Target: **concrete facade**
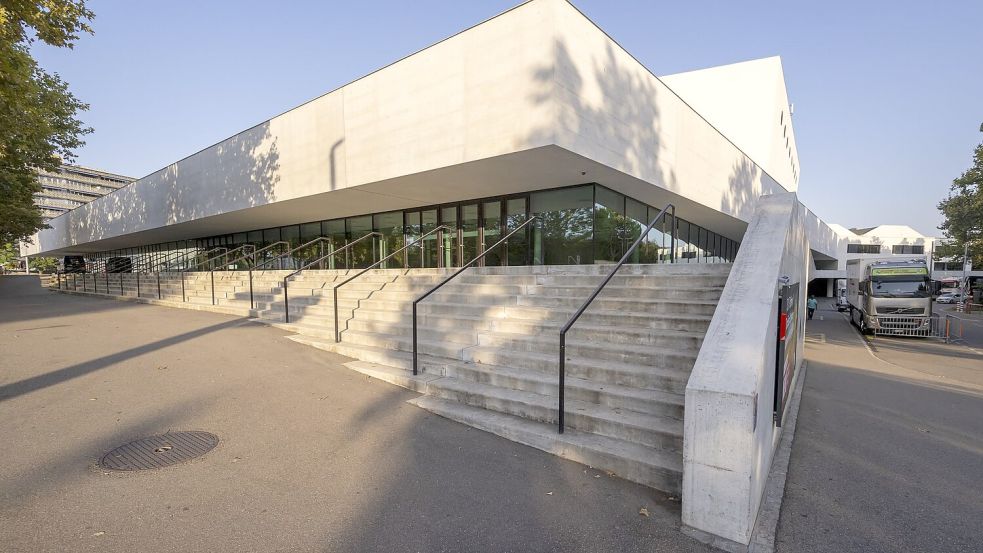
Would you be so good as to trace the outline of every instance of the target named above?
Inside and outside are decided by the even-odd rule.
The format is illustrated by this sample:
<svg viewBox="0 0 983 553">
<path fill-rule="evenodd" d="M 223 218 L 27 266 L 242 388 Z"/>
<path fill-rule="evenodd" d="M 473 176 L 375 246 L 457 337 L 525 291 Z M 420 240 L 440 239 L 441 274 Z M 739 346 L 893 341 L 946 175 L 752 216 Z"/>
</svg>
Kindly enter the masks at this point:
<svg viewBox="0 0 983 553">
<path fill-rule="evenodd" d="M 594 181 L 655 206 L 674 201 L 694 222 L 736 239 L 742 235 L 759 195 L 795 189 L 795 179 L 787 172 L 773 176 L 572 6 L 563 0 L 534 0 L 138 180 L 121 191 L 52 221 L 52 229 L 41 232 L 31 254 L 88 252 L 267 226 L 364 213 L 368 204 L 381 211 L 485 196 L 490 189 L 505 194 Z M 782 82 L 780 65 L 774 61 L 750 65 L 755 79 L 766 67 L 772 74 L 770 84 Z M 784 94 L 774 97 L 776 115 L 784 109 Z"/>
</svg>

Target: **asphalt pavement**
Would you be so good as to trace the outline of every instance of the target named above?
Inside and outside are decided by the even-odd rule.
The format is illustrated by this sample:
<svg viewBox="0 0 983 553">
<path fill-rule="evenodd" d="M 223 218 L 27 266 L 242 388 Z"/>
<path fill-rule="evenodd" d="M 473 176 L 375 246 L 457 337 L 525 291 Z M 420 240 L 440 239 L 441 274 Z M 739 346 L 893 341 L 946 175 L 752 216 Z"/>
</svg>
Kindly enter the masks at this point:
<svg viewBox="0 0 983 553">
<path fill-rule="evenodd" d="M 970 346 L 913 338 L 862 338 L 843 316 L 824 304 L 806 327 L 807 371 L 776 540 L 777 552 L 983 552 L 983 354 Z"/>
<path fill-rule="evenodd" d="M 289 341 L 285 332 L 231 316 L 60 294 L 40 289 L 37 277 L 0 276 L 0 552 L 262 551 L 646 551 L 709 551 L 707 547 L 678 532 L 680 505 L 658 492 L 430 414 L 404 402 L 417 394 L 369 378 L 340 366 L 347 359 Z M 106 452 L 126 442 L 172 430 L 204 430 L 220 436 L 219 447 L 194 461 L 157 470 L 123 473 L 100 469 L 96 464 Z"/>
</svg>

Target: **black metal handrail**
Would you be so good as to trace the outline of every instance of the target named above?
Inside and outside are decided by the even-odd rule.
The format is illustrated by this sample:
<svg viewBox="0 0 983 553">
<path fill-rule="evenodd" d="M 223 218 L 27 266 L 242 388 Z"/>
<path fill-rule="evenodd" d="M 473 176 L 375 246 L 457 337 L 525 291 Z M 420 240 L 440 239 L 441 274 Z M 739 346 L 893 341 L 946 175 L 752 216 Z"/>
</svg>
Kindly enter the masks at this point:
<svg viewBox="0 0 983 553">
<path fill-rule="evenodd" d="M 425 299 L 480 260 L 486 255 L 505 242 L 514 234 L 525 227 L 532 222 L 540 218 L 537 216 L 532 216 L 507 234 L 493 245 L 485 248 L 483 252 L 464 265 L 457 271 L 424 294 L 415 300 L 412 305 L 412 367 L 414 376 L 418 374 L 418 350 L 417 327 L 417 309 L 418 303 Z"/>
<path fill-rule="evenodd" d="M 284 245 L 289 246 L 289 242 L 283 241 L 276 241 L 269 245 L 229 261 L 222 266 L 227 267 L 244 260 L 251 258 L 254 266 L 256 262 L 256 256 L 277 246 Z"/>
<path fill-rule="evenodd" d="M 421 250 L 424 246 L 424 239 L 430 235 L 441 230 L 451 230 L 451 227 L 444 225 L 440 225 L 422 235 L 412 243 L 408 244 L 384 258 L 337 285 L 333 289 L 334 322 L 336 343 L 341 341 L 339 328 L 338 305 L 338 289 L 362 275 L 380 265 L 389 259 L 415 245 L 420 244 Z"/>
<path fill-rule="evenodd" d="M 283 241 L 277 241 L 256 251 L 249 255 L 241 257 L 228 263 L 227 266 L 237 262 L 250 256 L 252 257 L 252 263 L 248 268 L 248 274 L 250 298 L 250 309 L 254 308 L 253 272 L 253 270 L 256 266 L 256 256 L 259 254 L 278 246 L 283 245 L 289 246 L 289 242 Z"/>
<path fill-rule="evenodd" d="M 157 265 L 164 265 L 166 270 L 166 265 L 171 262 L 179 260 L 186 260 L 189 256 L 202 254 L 202 250 L 196 248 L 185 251 L 178 250 L 166 255 L 164 259 L 158 262 Z M 159 268 L 156 272 L 174 272 L 172 271 L 163 271 Z"/>
<path fill-rule="evenodd" d="M 671 237 L 670 262 L 675 262 L 675 231 L 676 227 L 675 208 L 673 204 L 667 204 L 642 232 L 639 237 L 580 307 L 560 330 L 559 339 L 558 396 L 558 426 L 560 435 L 564 432 L 565 351 L 566 334 L 625 262 L 645 239 L 650 231 L 659 221 L 663 219 L 667 212 L 671 211 L 672 225 L 670 232 Z"/>
<path fill-rule="evenodd" d="M 216 260 L 227 256 L 232 253 L 249 248 L 256 248 L 251 244 L 245 244 L 230 250 L 223 247 L 215 248 L 215 250 L 220 249 L 224 249 L 224 252 L 215 256 L 207 258 L 205 260 L 198 263 L 187 268 L 181 272 L 198 272 L 194 270 L 204 265 L 207 266 L 211 266 L 210 264 Z"/>
<path fill-rule="evenodd" d="M 319 242 L 328 242 L 329 244 L 333 244 L 333 239 L 329 237 L 318 237 L 276 256 L 259 264 L 255 268 L 263 267 L 273 261 L 277 261 L 292 254 L 297 251 L 301 250 Z M 320 260 L 329 256 L 324 256 L 324 257 L 318 259 Z"/>
<path fill-rule="evenodd" d="M 325 255 L 313 261 L 291 273 L 285 276 L 283 280 L 284 306 L 284 322 L 289 324 L 288 284 L 287 280 L 308 268 L 349 248 L 367 238 L 376 236 L 380 237 L 385 236 L 381 233 L 372 231 L 350 242 L 344 246 Z"/>
</svg>

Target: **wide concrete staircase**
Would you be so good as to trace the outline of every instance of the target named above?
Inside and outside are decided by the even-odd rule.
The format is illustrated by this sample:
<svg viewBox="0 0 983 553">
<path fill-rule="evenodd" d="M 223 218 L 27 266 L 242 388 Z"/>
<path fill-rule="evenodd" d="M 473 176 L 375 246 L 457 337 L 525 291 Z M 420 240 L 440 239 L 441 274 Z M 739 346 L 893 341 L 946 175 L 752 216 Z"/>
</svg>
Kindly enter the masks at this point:
<svg viewBox="0 0 983 553">
<path fill-rule="evenodd" d="M 412 375 L 412 301 L 451 274 L 445 269 L 373 270 L 340 289 L 338 305 L 342 342 L 335 343 L 333 287 L 349 277 L 349 271 L 305 271 L 288 281 L 290 323 L 284 321 L 283 277 L 290 271 L 257 271 L 252 274 L 252 302 L 248 272 L 161 273 L 158 293 L 157 275 L 141 275 L 139 297 L 256 317 L 260 321 L 291 330 L 295 341 L 356 359 L 348 367 L 424 394 L 412 402 L 429 411 L 677 495 L 681 489 L 684 389 L 730 269 L 730 264 L 625 265 L 567 334 L 564 433 L 558 434 L 558 331 L 607 273 L 609 266 L 551 266 L 470 269 L 418 305 L 419 375 Z M 136 274 L 110 275 L 80 275 L 79 290 L 136 298 Z"/>
<path fill-rule="evenodd" d="M 472 268 L 419 304 L 418 328 L 419 376 L 412 376 L 412 301 L 447 276 L 444 270 L 374 271 L 339 289 L 339 316 L 342 342 L 334 341 L 332 286 L 346 277 L 325 272 L 306 272 L 289 282 L 290 324 L 283 324 L 282 283 L 255 297 L 258 317 L 297 333 L 295 341 L 357 359 L 350 368 L 425 393 L 413 403 L 433 412 L 678 495 L 681 487 L 684 390 L 731 265 L 625 265 L 567 335 L 565 399 L 566 433 L 558 435 L 558 331 L 609 270 L 605 266 Z"/>
</svg>

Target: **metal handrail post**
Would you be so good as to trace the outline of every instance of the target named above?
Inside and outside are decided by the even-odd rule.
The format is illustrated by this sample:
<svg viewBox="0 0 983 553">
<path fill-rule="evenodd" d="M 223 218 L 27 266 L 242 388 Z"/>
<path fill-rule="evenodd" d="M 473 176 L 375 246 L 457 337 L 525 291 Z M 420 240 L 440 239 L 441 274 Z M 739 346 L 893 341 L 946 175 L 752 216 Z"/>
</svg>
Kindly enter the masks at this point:
<svg viewBox="0 0 983 553">
<path fill-rule="evenodd" d="M 285 252 L 276 257 L 257 265 L 256 267 L 262 267 L 273 261 L 277 261 L 278 270 L 283 270 L 283 258 L 293 253 L 317 243 L 326 241 L 330 243 L 332 238 L 324 237 L 318 237 Z M 289 247 L 289 243 L 281 241 L 273 244 L 286 243 Z"/>
<path fill-rule="evenodd" d="M 417 304 L 428 297 L 450 281 L 465 271 L 501 244 L 505 242 L 508 238 L 534 221 L 540 218 L 537 216 L 533 216 L 525 221 L 483 252 L 467 263 L 450 276 L 432 288 L 413 302 L 412 311 L 413 318 L 412 325 L 412 335 L 413 339 L 412 346 L 413 374 L 418 375 L 418 352 L 417 329 Z"/>
<path fill-rule="evenodd" d="M 136 271 L 136 278 L 137 296 L 135 297 L 139 298 L 141 296 L 140 289 L 140 273 Z"/>
<path fill-rule="evenodd" d="M 338 289 L 370 270 L 380 265 L 387 260 L 412 247 L 419 243 L 421 248 L 421 257 L 422 255 L 423 241 L 429 235 L 442 230 L 451 228 L 444 225 L 440 225 L 422 235 L 412 243 L 408 244 L 384 258 L 337 285 L 333 289 L 334 320 L 336 344 L 341 341 L 340 335 L 338 309 Z"/>
<path fill-rule="evenodd" d="M 565 429 L 564 419 L 565 359 L 565 336 L 568 331 L 599 294 L 629 257 L 645 239 L 648 233 L 655 225 L 672 207 L 673 219 L 673 226 L 675 226 L 674 206 L 668 203 L 649 224 L 639 237 L 591 294 L 561 329 L 559 337 L 558 396 L 558 430 L 561 435 Z"/>
<path fill-rule="evenodd" d="M 108 272 L 106 272 L 104 273 L 105 277 L 106 289 L 106 294 L 108 295 L 110 294 L 109 287 L 109 281 Z"/>
<path fill-rule="evenodd" d="M 123 273 L 119 273 L 120 297 L 124 296 L 123 283 Z"/>
<path fill-rule="evenodd" d="M 181 281 L 182 293 L 182 303 L 186 302 L 186 295 L 185 282 L 184 271 L 180 272 L 179 273 Z"/>
<path fill-rule="evenodd" d="M 214 307 L 215 303 L 215 291 L 214 274 L 214 270 L 212 270 L 211 272 L 210 270 L 211 282 L 211 303 Z"/>
<path fill-rule="evenodd" d="M 284 304 L 284 322 L 289 324 L 288 282 L 287 284 L 288 279 L 291 278 L 304 270 L 322 261 L 322 257 L 301 267 L 295 271 L 285 276 L 283 280 Z M 347 249 L 365 239 L 374 236 L 381 236 L 381 233 L 372 231 L 347 244 L 342 248 L 334 251 L 323 257 L 331 257 L 340 252 Z"/>
<path fill-rule="evenodd" d="M 191 266 L 184 271 L 191 271 L 191 269 L 197 269 L 197 268 L 210 263 L 214 260 L 219 258 L 229 253 L 228 248 L 224 247 L 217 247 L 203 253 L 206 256 L 213 252 L 220 250 L 223 250 L 223 253 L 216 256 L 206 258 L 205 260 L 201 262 Z"/>
<path fill-rule="evenodd" d="M 250 266 L 248 270 L 249 289 L 250 297 L 250 309 L 254 309 L 254 298 L 253 287 L 252 266 Z"/>
</svg>

